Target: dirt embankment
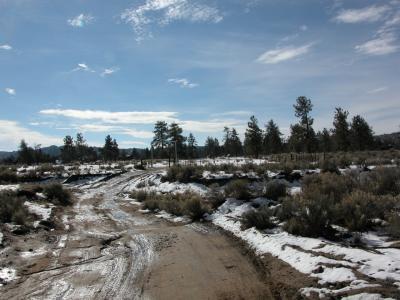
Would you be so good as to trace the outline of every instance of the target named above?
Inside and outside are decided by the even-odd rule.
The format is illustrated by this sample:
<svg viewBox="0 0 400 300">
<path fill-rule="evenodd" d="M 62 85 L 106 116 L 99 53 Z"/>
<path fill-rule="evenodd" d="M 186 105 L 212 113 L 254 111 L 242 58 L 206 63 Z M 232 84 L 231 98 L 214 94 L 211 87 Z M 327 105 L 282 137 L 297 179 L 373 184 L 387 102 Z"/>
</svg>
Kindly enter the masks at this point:
<svg viewBox="0 0 400 300">
<path fill-rule="evenodd" d="M 5 263 L 11 260 L 19 275 L 18 279 L 0 288 L 0 299 L 286 299 L 295 298 L 299 288 L 311 284 L 308 279 L 280 261 L 268 256 L 261 260 L 256 258 L 239 242 L 211 226 L 197 223 L 186 225 L 176 225 L 139 212 L 137 205 L 118 193 L 138 174 L 128 173 L 107 181 L 80 187 L 76 194 L 77 202 L 70 211 L 57 211 L 58 217 L 63 224 L 53 232 L 38 232 L 25 237 L 10 237 L 7 247 L 1 251 L 0 262 Z"/>
</svg>

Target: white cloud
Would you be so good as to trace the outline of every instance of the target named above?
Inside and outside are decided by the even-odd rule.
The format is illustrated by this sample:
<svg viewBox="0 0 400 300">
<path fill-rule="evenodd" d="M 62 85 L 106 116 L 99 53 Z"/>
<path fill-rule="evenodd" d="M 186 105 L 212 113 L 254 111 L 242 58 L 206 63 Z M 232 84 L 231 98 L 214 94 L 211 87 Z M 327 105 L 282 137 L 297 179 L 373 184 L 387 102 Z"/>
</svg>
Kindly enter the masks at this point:
<svg viewBox="0 0 400 300">
<path fill-rule="evenodd" d="M 105 77 L 113 74 L 119 71 L 119 68 L 114 68 L 114 67 L 112 68 L 105 68 L 100 75 L 100 76 Z"/>
<path fill-rule="evenodd" d="M 265 64 L 274 64 L 289 60 L 294 59 L 303 55 L 307 54 L 310 50 L 313 44 L 309 44 L 298 47 L 291 46 L 278 48 L 273 50 L 269 50 L 262 54 L 256 61 Z"/>
<path fill-rule="evenodd" d="M 82 27 L 93 22 L 94 21 L 94 17 L 88 14 L 87 15 L 83 14 L 81 14 L 67 21 L 70 26 L 77 27 Z"/>
<path fill-rule="evenodd" d="M 13 96 L 16 95 L 16 90 L 12 88 L 5 88 L 5 92 L 8 94 Z"/>
<path fill-rule="evenodd" d="M 127 147 L 148 146 L 149 144 L 144 142 L 136 141 L 122 141 L 118 143 L 120 144 L 118 145 L 121 145 Z"/>
<path fill-rule="evenodd" d="M 138 130 L 126 128 L 124 129 L 118 133 L 123 134 L 138 138 L 144 138 L 142 139 L 148 138 L 152 138 L 154 134 L 153 133 L 152 131 L 148 131 Z"/>
<path fill-rule="evenodd" d="M 11 46 L 7 44 L 3 44 L 5 45 L 0 45 L 0 50 L 12 50 L 13 49 L 12 46 Z"/>
<path fill-rule="evenodd" d="M 86 63 L 79 63 L 76 68 L 73 69 L 72 72 L 79 71 L 83 71 L 90 72 L 94 73 L 95 71 L 90 68 Z"/>
<path fill-rule="evenodd" d="M 122 20 L 131 25 L 136 35 L 136 39 L 138 42 L 147 37 L 151 37 L 152 35 L 149 27 L 153 24 L 164 26 L 176 21 L 203 22 L 207 22 L 216 23 L 220 22 L 223 18 L 217 8 L 203 4 L 197 3 L 196 1 L 182 0 L 147 0 L 144 4 L 134 8 L 126 9 L 121 15 Z"/>
<path fill-rule="evenodd" d="M 308 26 L 306 25 L 301 25 L 300 28 L 301 31 L 307 31 L 308 30 Z"/>
<path fill-rule="evenodd" d="M 36 131 L 31 130 L 27 128 L 22 127 L 18 122 L 7 120 L 0 120 L 0 150 L 9 151 L 16 150 L 18 147 L 21 139 L 25 139 L 26 142 L 30 145 L 41 144 L 42 146 L 57 145 L 61 145 L 61 139 L 46 135 Z"/>
<path fill-rule="evenodd" d="M 114 132 L 112 133 L 127 135 L 138 138 L 149 138 L 153 137 L 153 132 L 151 131 L 136 130 L 136 129 L 119 126 L 108 125 L 104 124 L 82 124 L 80 125 L 72 126 L 73 128 L 71 129 L 74 129 L 80 132 L 84 132 L 109 133 Z"/>
<path fill-rule="evenodd" d="M 208 133 L 220 133 L 224 130 L 223 129 L 225 126 L 230 127 L 234 127 L 240 131 L 242 131 L 243 123 L 242 121 L 234 120 L 229 120 L 219 119 L 221 120 L 214 119 L 216 120 L 203 121 L 187 120 L 183 121 L 179 121 L 179 123 L 185 131 L 189 132 Z"/>
<path fill-rule="evenodd" d="M 368 91 L 368 94 L 373 94 L 382 92 L 387 90 L 389 88 L 386 86 L 382 86 L 384 87 L 379 87 Z"/>
<path fill-rule="evenodd" d="M 397 40 L 393 33 L 383 33 L 376 38 L 369 41 L 363 44 L 355 46 L 355 50 L 361 54 L 372 55 L 383 55 L 390 54 L 396 52 L 400 48 L 399 44 L 396 44 Z"/>
<path fill-rule="evenodd" d="M 167 80 L 169 83 L 173 83 L 178 85 L 183 88 L 194 88 L 198 86 L 199 86 L 199 84 L 190 82 L 188 79 L 184 78 L 172 78 Z"/>
<path fill-rule="evenodd" d="M 221 113 L 215 113 L 210 115 L 214 116 L 217 117 L 217 116 L 221 117 L 226 116 L 239 116 L 248 117 L 254 114 L 250 111 L 238 110 L 236 111 L 228 111 Z"/>
<path fill-rule="evenodd" d="M 375 22 L 383 19 L 388 11 L 390 11 L 390 7 L 385 5 L 381 6 L 376 6 L 371 6 L 359 9 L 349 9 L 340 11 L 338 15 L 334 18 L 337 22 L 344 23 L 350 23 L 371 22 Z"/>
<path fill-rule="evenodd" d="M 111 112 L 107 111 L 85 110 L 63 109 L 49 109 L 40 111 L 41 114 L 58 116 L 62 116 L 70 118 L 80 119 L 85 120 L 99 120 L 105 123 L 118 124 L 153 124 L 157 121 L 175 122 L 177 114 L 176 112 L 139 112 L 135 111 L 129 112 Z"/>
</svg>

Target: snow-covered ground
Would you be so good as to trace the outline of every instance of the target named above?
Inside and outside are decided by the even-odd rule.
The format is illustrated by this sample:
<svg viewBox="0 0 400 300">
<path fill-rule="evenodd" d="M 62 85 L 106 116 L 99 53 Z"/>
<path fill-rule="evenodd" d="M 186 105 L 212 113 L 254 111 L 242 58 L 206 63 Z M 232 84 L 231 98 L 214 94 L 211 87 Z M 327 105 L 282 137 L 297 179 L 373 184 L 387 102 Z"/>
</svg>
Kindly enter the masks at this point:
<svg viewBox="0 0 400 300">
<path fill-rule="evenodd" d="M 3 283 L 5 283 L 9 282 L 18 278 L 16 274 L 16 270 L 12 268 L 4 267 L 5 268 L 0 268 L 0 286 L 3 286 Z"/>
<path fill-rule="evenodd" d="M 351 290 L 355 290 L 367 287 L 375 287 L 377 283 L 373 281 L 369 282 L 359 278 L 358 272 L 372 279 L 378 279 L 392 281 L 396 283 L 400 282 L 400 249 L 390 248 L 379 248 L 383 246 L 391 247 L 375 234 L 371 233 L 363 235 L 364 239 L 370 241 L 371 246 L 375 245 L 379 246 L 371 251 L 355 248 L 351 248 L 322 239 L 310 238 L 295 236 L 283 231 L 279 228 L 265 232 L 261 232 L 253 228 L 242 230 L 240 220 L 242 214 L 252 209 L 252 205 L 236 199 L 229 199 L 213 214 L 209 218 L 214 224 L 232 233 L 246 242 L 253 248 L 258 255 L 270 254 L 284 261 L 300 272 L 316 278 L 321 287 L 304 288 L 302 292 L 306 295 L 315 292 L 321 296 L 337 294 Z M 346 288 L 336 289 L 331 285 L 338 282 L 346 283 Z"/>
<path fill-rule="evenodd" d="M 205 195 L 209 189 L 204 185 L 196 183 L 191 183 L 167 182 L 161 182 L 162 173 L 157 173 L 155 174 L 146 174 L 137 177 L 130 181 L 129 185 L 124 188 L 123 192 L 129 192 L 137 190 L 143 190 L 148 192 L 171 193 L 183 193 L 189 191 L 197 193 L 201 195 Z"/>
<path fill-rule="evenodd" d="M 20 185 L 16 184 L 11 184 L 9 185 L 0 185 L 0 191 L 15 191 L 19 189 Z"/>
</svg>

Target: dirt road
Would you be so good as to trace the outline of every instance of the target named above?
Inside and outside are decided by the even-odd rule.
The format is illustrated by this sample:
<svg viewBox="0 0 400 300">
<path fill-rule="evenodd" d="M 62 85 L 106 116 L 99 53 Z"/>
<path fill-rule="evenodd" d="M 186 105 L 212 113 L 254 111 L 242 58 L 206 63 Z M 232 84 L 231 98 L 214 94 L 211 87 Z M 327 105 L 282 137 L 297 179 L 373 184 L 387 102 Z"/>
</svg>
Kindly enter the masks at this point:
<svg viewBox="0 0 400 300">
<path fill-rule="evenodd" d="M 64 227 L 51 232 L 39 232 L 23 238 L 11 238 L 8 246 L 0 252 L 1 260 L 7 259 L 13 262 L 13 267 L 18 270 L 19 278 L 6 286 L 0 287 L 0 299 L 269 299 L 273 298 L 270 288 L 271 286 L 257 270 L 248 255 L 242 254 L 242 248 L 232 239 L 212 227 L 198 223 L 176 225 L 149 215 L 138 212 L 139 206 L 120 194 L 134 177 L 139 176 L 144 172 L 123 174 L 108 181 L 76 186 L 76 203 L 73 208 L 56 213 Z"/>
</svg>

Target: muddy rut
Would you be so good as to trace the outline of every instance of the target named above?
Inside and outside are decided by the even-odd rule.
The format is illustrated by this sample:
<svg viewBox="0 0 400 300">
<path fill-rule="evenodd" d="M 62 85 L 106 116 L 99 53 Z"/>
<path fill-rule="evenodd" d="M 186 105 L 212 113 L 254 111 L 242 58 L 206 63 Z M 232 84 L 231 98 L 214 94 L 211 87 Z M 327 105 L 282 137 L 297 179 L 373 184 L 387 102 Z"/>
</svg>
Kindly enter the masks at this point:
<svg viewBox="0 0 400 300">
<path fill-rule="evenodd" d="M 139 212 L 140 207 L 121 193 L 135 177 L 145 175 L 144 171 L 124 174 L 108 181 L 75 186 L 76 204 L 69 210 L 59 211 L 57 215 L 64 228 L 45 233 L 37 233 L 3 250 L 9 259 L 14 260 L 20 278 L 0 288 L 0 299 L 269 299 L 273 298 L 269 288 L 254 265 L 237 242 L 207 224 L 195 223 L 186 225 L 180 224 L 172 224 L 151 215 L 145 215 Z M 31 256 L 21 258 L 18 254 L 28 248 L 42 249 L 41 253 L 33 251 Z"/>
</svg>

